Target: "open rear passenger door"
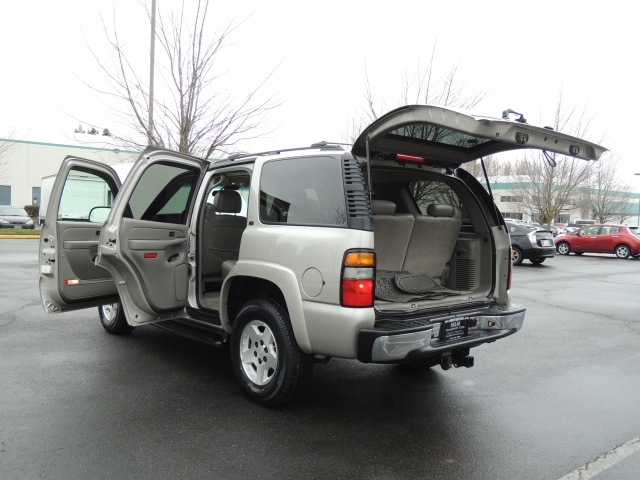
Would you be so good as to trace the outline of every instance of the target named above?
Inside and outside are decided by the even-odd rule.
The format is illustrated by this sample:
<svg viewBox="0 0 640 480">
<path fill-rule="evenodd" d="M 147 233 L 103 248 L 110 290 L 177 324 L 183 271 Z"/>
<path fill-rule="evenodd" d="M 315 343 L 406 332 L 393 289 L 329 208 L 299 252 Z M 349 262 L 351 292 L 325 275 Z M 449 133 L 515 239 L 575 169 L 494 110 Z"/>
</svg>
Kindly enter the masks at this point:
<svg viewBox="0 0 640 480">
<path fill-rule="evenodd" d="M 129 324 L 137 325 L 176 317 L 186 307 L 189 275 L 188 254 L 189 245 L 188 224 L 194 207 L 195 193 L 208 164 L 205 160 L 161 149 L 149 147 L 142 154 L 132 169 L 107 218 L 100 237 L 97 264 L 110 272 L 115 282 Z"/>
<path fill-rule="evenodd" d="M 110 274 L 94 264 L 98 251 L 99 235 L 107 213 L 121 185 L 116 172 L 108 166 L 94 161 L 69 156 L 64 159 L 51 190 L 45 221 L 41 232 L 39 254 L 40 278 L 39 282 L 42 305 L 47 312 L 56 312 L 80 309 L 117 302 L 117 290 Z"/>
</svg>

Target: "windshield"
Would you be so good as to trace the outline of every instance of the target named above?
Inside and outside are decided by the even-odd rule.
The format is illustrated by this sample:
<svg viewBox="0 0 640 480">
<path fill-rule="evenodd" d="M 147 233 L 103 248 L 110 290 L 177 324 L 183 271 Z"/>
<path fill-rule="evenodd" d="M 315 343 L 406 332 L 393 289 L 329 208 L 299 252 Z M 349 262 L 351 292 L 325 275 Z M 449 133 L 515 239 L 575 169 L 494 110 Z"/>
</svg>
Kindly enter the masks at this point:
<svg viewBox="0 0 640 480">
<path fill-rule="evenodd" d="M 640 232 L 639 227 L 629 227 L 629 230 L 634 234 L 638 236 L 640 236 Z"/>
<path fill-rule="evenodd" d="M 28 216 L 28 215 L 25 210 L 21 208 L 5 207 L 0 207 L 0 215 L 5 216 Z"/>
</svg>

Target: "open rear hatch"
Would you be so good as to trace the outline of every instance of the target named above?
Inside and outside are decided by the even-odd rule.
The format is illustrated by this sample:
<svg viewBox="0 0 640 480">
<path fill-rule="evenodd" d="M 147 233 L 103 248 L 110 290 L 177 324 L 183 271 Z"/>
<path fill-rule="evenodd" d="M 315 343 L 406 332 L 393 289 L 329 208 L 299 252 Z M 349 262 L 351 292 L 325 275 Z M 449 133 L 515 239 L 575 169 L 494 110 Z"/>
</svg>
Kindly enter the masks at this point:
<svg viewBox="0 0 640 480">
<path fill-rule="evenodd" d="M 496 266 L 496 253 L 486 239 L 492 234 L 481 213 L 470 214 L 472 208 L 469 194 L 441 195 L 420 215 L 408 208 L 383 213 L 376 211 L 376 203 L 392 204 L 404 196 L 390 193 L 391 175 L 406 175 L 406 183 L 396 180 L 398 186 L 426 178 L 425 169 L 403 168 L 402 173 L 387 171 L 382 175 L 369 175 L 374 195 L 382 193 L 373 203 L 375 244 L 379 264 L 376 281 L 376 311 L 389 314 L 413 311 L 432 311 L 452 305 L 469 308 L 490 300 L 487 296 L 496 287 L 488 265 Z M 352 153 L 359 158 L 366 157 L 369 169 L 384 160 L 418 166 L 425 165 L 453 170 L 465 163 L 496 153 L 531 148 L 587 160 L 598 160 L 606 149 L 596 144 L 546 128 L 526 124 L 521 117 L 515 120 L 480 117 L 441 107 L 421 105 L 409 105 L 392 111 L 376 120 L 362 132 L 352 147 Z M 460 216 L 437 214 L 444 207 L 466 212 L 470 230 L 460 231 Z M 394 256 L 404 258 L 403 262 L 392 264 L 386 260 Z M 437 191 L 447 192 L 444 180 Z M 377 188 L 378 182 L 387 182 L 387 188 Z M 422 261 L 430 255 L 439 255 L 430 261 Z M 441 268 L 433 268 L 439 262 Z"/>
<path fill-rule="evenodd" d="M 499 152 L 529 148 L 544 150 L 587 160 L 598 160 L 606 149 L 599 145 L 568 135 L 557 132 L 549 128 L 530 125 L 519 120 L 499 119 L 475 116 L 442 107 L 422 105 L 409 105 L 394 110 L 379 118 L 366 128 L 357 139 L 352 148 L 352 153 L 358 157 L 398 159 L 455 168 L 462 164 Z"/>
</svg>

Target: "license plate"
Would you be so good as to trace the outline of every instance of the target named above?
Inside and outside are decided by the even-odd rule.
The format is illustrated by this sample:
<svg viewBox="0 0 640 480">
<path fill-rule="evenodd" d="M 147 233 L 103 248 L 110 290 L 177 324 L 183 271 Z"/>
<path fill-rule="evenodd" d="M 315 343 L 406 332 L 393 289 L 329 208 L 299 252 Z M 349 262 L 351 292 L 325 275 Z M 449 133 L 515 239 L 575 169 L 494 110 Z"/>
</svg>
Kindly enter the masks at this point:
<svg viewBox="0 0 640 480">
<path fill-rule="evenodd" d="M 542 240 L 541 242 L 542 246 L 551 246 L 551 241 L 549 240 Z"/>
<path fill-rule="evenodd" d="M 468 331 L 469 319 L 465 318 L 461 318 L 459 319 L 455 319 L 443 321 L 440 328 L 439 340 L 443 341 L 446 340 L 451 340 L 463 337 L 468 335 Z"/>
</svg>

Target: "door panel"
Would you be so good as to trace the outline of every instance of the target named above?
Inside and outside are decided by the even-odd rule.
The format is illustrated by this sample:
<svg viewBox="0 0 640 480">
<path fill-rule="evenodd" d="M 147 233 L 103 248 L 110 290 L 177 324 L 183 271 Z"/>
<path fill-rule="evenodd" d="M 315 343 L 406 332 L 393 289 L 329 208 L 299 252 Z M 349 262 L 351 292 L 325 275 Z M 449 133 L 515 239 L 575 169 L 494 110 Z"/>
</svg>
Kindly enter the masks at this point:
<svg viewBox="0 0 640 480">
<path fill-rule="evenodd" d="M 141 222 L 125 218 L 122 225 L 122 235 L 128 240 L 122 250 L 123 256 L 129 260 L 135 267 L 142 283 L 145 287 L 144 293 L 151 308 L 156 311 L 160 312 L 172 309 L 185 300 L 187 285 L 185 272 L 187 267 L 187 227 L 183 225 L 169 224 L 159 224 L 154 228 L 150 226 L 151 222 L 145 222 L 143 227 L 139 226 Z"/>
<path fill-rule="evenodd" d="M 200 159 L 156 148 L 147 148 L 133 167 L 111 211 L 100 236 L 97 264 L 108 270 L 116 281 L 118 292 L 130 324 L 136 325 L 174 318 L 186 307 L 189 271 L 188 262 L 188 220 L 193 210 L 197 188 L 209 163 Z"/>
<path fill-rule="evenodd" d="M 60 256 L 59 276 L 59 287 L 61 291 L 61 297 L 69 301 L 92 298 L 97 296 L 116 295 L 117 291 L 114 283 L 109 273 L 102 268 L 95 265 L 94 260 L 97 255 L 99 233 L 101 225 L 92 225 L 85 227 L 79 227 L 68 222 L 58 222 L 58 236 L 62 241 L 64 254 Z"/>
<path fill-rule="evenodd" d="M 601 227 L 600 233 L 597 237 L 597 245 L 598 251 L 605 253 L 613 253 L 615 248 L 620 242 L 620 227 L 610 226 Z"/>
<path fill-rule="evenodd" d="M 63 162 L 53 184 L 46 216 L 42 229 L 40 243 L 40 293 L 44 308 L 49 312 L 80 309 L 113 302 L 117 300 L 117 290 L 111 275 L 106 270 L 95 265 L 94 260 L 97 256 L 99 239 L 102 224 L 89 221 L 91 211 L 96 207 L 109 207 L 120 186 L 117 174 L 109 167 L 100 163 L 74 157 L 67 157 Z"/>
</svg>

